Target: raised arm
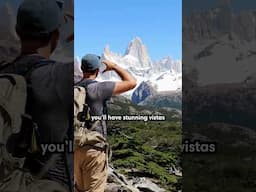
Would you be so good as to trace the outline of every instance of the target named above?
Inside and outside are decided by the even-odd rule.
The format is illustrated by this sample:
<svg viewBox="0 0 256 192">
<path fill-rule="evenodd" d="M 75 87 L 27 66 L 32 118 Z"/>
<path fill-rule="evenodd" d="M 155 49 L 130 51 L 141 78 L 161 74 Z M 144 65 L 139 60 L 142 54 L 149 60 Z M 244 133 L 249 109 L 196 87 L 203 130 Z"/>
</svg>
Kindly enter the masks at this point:
<svg viewBox="0 0 256 192">
<path fill-rule="evenodd" d="M 103 72 L 103 73 L 107 71 L 115 71 L 120 77 L 122 81 L 119 81 L 115 83 L 114 92 L 113 90 L 113 95 L 118 95 L 125 92 L 130 90 L 136 87 L 136 79 L 127 71 L 121 67 L 116 64 L 112 62 L 107 60 L 103 60 L 103 62 L 106 66 L 106 68 Z"/>
</svg>

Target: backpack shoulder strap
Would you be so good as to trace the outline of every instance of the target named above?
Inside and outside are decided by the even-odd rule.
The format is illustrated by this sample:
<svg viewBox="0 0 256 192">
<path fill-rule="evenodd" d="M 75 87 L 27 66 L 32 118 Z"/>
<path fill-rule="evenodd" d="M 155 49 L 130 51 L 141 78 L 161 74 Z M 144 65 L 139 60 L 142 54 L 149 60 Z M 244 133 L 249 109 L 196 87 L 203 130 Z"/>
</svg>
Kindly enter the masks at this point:
<svg viewBox="0 0 256 192">
<path fill-rule="evenodd" d="M 97 82 L 96 80 L 88 79 L 83 79 L 81 80 L 74 85 L 79 86 L 81 86 L 85 88 L 86 90 L 88 86 L 89 85 L 94 83 L 98 83 Z"/>
<path fill-rule="evenodd" d="M 50 64 L 49 60 L 46 59 L 42 57 L 37 55 L 32 55 L 34 56 L 28 56 L 26 60 L 25 58 L 24 61 L 19 63 L 19 61 L 23 58 L 21 57 L 17 58 L 13 64 L 14 66 L 15 73 L 19 74 L 25 77 L 26 80 L 29 80 L 31 76 L 31 75 L 34 70 L 44 66 Z M 24 66 L 17 66 L 21 64 L 21 63 L 23 64 L 24 62 Z"/>
<path fill-rule="evenodd" d="M 87 103 L 88 93 L 87 88 L 90 84 L 97 83 L 97 81 L 96 80 L 86 79 L 82 79 L 81 81 L 76 84 L 76 86 L 81 87 L 83 87 L 85 90 L 85 95 L 86 93 L 85 98 L 84 104 L 85 103 Z"/>
<path fill-rule="evenodd" d="M 14 71 L 14 66 L 13 64 L 22 57 L 20 56 L 18 56 L 18 57 L 14 59 L 14 60 L 10 62 L 2 61 L 0 63 L 0 72 L 3 73 L 13 73 Z M 7 70 L 7 72 L 4 71 Z"/>
</svg>

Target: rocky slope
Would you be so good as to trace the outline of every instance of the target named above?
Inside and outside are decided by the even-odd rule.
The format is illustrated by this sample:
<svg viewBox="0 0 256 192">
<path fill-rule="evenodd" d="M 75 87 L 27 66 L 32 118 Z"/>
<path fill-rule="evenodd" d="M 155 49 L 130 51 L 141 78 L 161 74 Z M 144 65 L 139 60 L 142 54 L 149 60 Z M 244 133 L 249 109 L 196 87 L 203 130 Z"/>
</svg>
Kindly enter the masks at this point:
<svg viewBox="0 0 256 192">
<path fill-rule="evenodd" d="M 177 90 L 179 91 L 173 91 L 163 92 L 153 95 L 151 95 L 144 100 L 140 103 L 139 104 L 139 105 L 143 105 L 155 107 L 163 107 L 173 109 L 181 110 L 182 106 L 182 94 L 181 90 Z"/>
<path fill-rule="evenodd" d="M 196 41 L 206 39 L 213 39 L 219 37 L 228 33 L 230 34 L 234 34 L 241 39 L 248 41 L 252 41 L 256 39 L 256 32 L 254 28 L 256 21 L 256 13 L 254 9 L 250 9 L 239 11 L 235 11 L 232 7 L 232 1 L 225 1 L 221 0 L 216 7 L 210 9 L 199 11 L 195 11 L 188 15 L 184 16 L 183 21 L 183 34 L 184 40 Z"/>
<path fill-rule="evenodd" d="M 137 104 L 143 101 L 150 96 L 152 96 L 156 94 L 157 92 L 156 90 L 150 82 L 145 82 L 143 81 L 137 88 L 133 93 L 131 98 L 132 102 Z"/>
</svg>

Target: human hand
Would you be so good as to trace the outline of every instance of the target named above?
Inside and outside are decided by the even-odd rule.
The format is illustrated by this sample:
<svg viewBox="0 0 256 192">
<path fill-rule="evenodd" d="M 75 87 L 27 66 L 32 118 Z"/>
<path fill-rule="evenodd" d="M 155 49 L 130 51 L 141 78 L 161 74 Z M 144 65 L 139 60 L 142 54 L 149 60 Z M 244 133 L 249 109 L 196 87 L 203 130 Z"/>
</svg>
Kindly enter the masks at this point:
<svg viewBox="0 0 256 192">
<path fill-rule="evenodd" d="M 109 71 L 114 70 L 114 69 L 116 65 L 115 63 L 107 60 L 103 60 L 102 63 L 106 65 L 106 67 L 104 71 L 102 73 Z"/>
</svg>

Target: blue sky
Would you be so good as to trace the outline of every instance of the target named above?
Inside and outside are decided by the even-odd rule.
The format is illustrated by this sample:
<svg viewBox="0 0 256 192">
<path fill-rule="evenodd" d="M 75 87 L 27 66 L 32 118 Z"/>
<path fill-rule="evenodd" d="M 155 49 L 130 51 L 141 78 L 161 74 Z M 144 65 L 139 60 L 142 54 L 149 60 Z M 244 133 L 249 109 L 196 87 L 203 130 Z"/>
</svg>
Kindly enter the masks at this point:
<svg viewBox="0 0 256 192">
<path fill-rule="evenodd" d="M 88 1 L 82 0 L 75 0 L 75 56 L 82 56 L 87 53 L 92 53 L 101 54 L 106 44 L 110 46 L 111 51 L 123 54 L 129 42 L 137 36 L 141 38 L 143 42 L 147 47 L 149 54 L 153 60 L 157 60 L 169 55 L 175 59 L 181 59 L 182 49 L 181 12 L 182 7 L 181 0 L 127 0 L 123 1 L 117 0 L 107 0 L 109 1 L 99 0 Z"/>
</svg>

